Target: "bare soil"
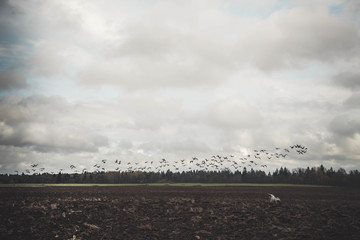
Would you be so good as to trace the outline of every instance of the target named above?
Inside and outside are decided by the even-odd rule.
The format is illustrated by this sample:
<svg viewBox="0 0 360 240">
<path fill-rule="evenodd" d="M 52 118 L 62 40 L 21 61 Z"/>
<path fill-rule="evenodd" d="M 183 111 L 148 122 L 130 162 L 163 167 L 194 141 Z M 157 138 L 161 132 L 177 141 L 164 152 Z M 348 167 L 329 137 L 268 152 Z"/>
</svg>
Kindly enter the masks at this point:
<svg viewBox="0 0 360 240">
<path fill-rule="evenodd" d="M 0 239 L 328 239 L 360 239 L 360 189 L 329 187 L 258 187 L 223 186 L 217 187 L 141 186 L 122 186 L 120 187 L 17 187 L 0 188 Z M 268 192 L 280 197 L 281 204 L 269 203 Z"/>
</svg>

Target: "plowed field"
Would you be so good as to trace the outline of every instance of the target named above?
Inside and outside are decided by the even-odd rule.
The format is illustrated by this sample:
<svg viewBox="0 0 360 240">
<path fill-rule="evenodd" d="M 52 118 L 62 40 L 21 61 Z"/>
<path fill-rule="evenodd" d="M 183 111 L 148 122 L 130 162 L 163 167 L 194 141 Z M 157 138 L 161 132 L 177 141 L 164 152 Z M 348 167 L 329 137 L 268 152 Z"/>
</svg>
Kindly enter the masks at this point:
<svg viewBox="0 0 360 240">
<path fill-rule="evenodd" d="M 260 187 L 226 186 L 213 187 L 203 186 L 184 187 L 176 186 L 123 186 L 119 187 L 12 187 L 0 188 L 0 239 L 328 239 L 360 239 L 360 190 L 334 187 Z M 268 192 L 280 197 L 281 204 L 269 203 Z"/>
</svg>

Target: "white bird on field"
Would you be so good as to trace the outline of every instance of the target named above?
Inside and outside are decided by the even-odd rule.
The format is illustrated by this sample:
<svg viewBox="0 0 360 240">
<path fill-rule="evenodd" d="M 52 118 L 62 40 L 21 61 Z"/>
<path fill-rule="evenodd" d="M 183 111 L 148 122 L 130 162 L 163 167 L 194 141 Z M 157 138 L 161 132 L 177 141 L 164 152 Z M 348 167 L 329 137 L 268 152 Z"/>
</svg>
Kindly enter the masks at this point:
<svg viewBox="0 0 360 240">
<path fill-rule="evenodd" d="M 276 203 L 281 201 L 279 197 L 275 197 L 274 195 L 269 193 L 270 198 L 270 202 L 272 203 L 275 202 Z"/>
</svg>

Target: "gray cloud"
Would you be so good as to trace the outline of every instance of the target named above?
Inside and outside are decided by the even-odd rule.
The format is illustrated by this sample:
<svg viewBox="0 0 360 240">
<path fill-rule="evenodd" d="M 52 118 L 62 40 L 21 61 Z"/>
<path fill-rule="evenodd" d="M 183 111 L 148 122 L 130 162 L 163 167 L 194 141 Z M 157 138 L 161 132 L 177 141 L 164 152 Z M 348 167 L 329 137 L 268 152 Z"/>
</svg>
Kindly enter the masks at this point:
<svg viewBox="0 0 360 240">
<path fill-rule="evenodd" d="M 356 92 L 352 94 L 349 98 L 344 101 L 343 105 L 345 108 L 356 109 L 360 109 L 360 92 Z"/>
<path fill-rule="evenodd" d="M 28 123 L 35 122 L 50 122 L 67 115 L 72 107 L 71 104 L 67 103 L 63 98 L 54 96 L 48 97 L 41 95 L 34 95 L 27 97 L 13 95 L 6 98 L 0 98 L 0 111 L 7 114 L 1 115 L 1 120 L 8 124 Z"/>
<path fill-rule="evenodd" d="M 19 147 L 32 147 L 35 151 L 44 152 L 96 152 L 100 146 L 106 146 L 108 143 L 107 138 L 98 134 L 89 133 L 89 131 L 78 126 L 69 127 L 58 124 L 50 125 L 52 124 L 38 124 L 30 123 L 12 127 L 3 124 L 2 121 L 0 144 L 3 145 L 9 145 Z"/>
<path fill-rule="evenodd" d="M 337 84 L 346 88 L 348 88 L 355 91 L 360 90 L 360 73 L 356 72 L 352 72 L 351 71 L 347 72 L 343 72 L 339 73 L 334 76 L 333 77 L 333 81 Z"/>
<path fill-rule="evenodd" d="M 0 90 L 4 90 L 16 88 L 24 88 L 27 86 L 25 77 L 23 74 L 19 74 L 14 72 L 4 71 L 0 71 Z"/>
<path fill-rule="evenodd" d="M 19 27 L 14 20 L 17 17 L 21 14 L 21 10 L 20 12 L 13 4 L 13 1 L 6 0 L 2 0 L 1 2 L 0 0 L 0 34 L 0 38 L 11 37 L 7 39 L 3 39 L 2 44 L 4 40 L 11 40 L 11 38 L 17 35 L 19 30 Z"/>
<path fill-rule="evenodd" d="M 330 124 L 330 130 L 334 133 L 342 137 L 352 137 L 356 134 L 360 134 L 360 116 L 358 112 L 354 112 L 350 113 L 344 114 L 334 117 Z"/>
<path fill-rule="evenodd" d="M 32 147 L 34 150 L 42 152 L 66 152 L 89 151 L 93 152 L 97 151 L 99 147 L 108 145 L 108 139 L 100 134 L 92 131 L 85 126 L 80 122 L 70 123 L 65 120 L 66 114 L 72 111 L 72 105 L 57 97 L 32 96 L 27 98 L 21 97 L 10 97 L 5 99 L 1 99 L 0 104 L 0 108 L 2 115 L 0 122 L 0 144 L 21 147 Z"/>
<path fill-rule="evenodd" d="M 344 161 L 348 160 L 349 163 L 355 164 L 359 160 L 360 148 L 360 117 L 359 111 L 353 109 L 352 111 L 336 116 L 330 123 L 329 127 L 330 133 L 334 134 L 327 140 L 333 143 L 336 147 L 338 151 L 333 154 L 329 154 L 325 152 L 323 155 L 336 156 L 336 161 Z"/>
<path fill-rule="evenodd" d="M 186 139 L 170 139 L 166 141 L 153 141 L 144 143 L 140 145 L 139 144 L 139 148 L 143 149 L 145 152 L 167 154 L 171 153 L 171 154 L 175 153 L 179 156 L 184 156 L 182 157 L 188 156 L 195 153 L 199 154 L 200 153 L 205 153 L 210 151 L 211 150 L 207 144 L 197 139 L 188 138 Z"/>
</svg>

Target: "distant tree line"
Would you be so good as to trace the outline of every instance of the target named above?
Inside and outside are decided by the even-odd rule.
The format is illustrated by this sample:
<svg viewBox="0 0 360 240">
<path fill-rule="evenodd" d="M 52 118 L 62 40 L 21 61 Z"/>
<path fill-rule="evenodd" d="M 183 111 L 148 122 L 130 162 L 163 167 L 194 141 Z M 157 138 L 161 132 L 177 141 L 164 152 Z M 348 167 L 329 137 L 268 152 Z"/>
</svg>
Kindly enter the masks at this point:
<svg viewBox="0 0 360 240">
<path fill-rule="evenodd" d="M 198 170 L 178 172 L 173 172 L 169 170 L 165 172 L 127 171 L 122 172 L 116 171 L 104 172 L 64 173 L 60 172 L 57 174 L 44 173 L 40 174 L 0 174 L 0 183 L 4 184 L 23 183 L 106 183 L 110 184 L 115 183 L 274 183 L 297 184 L 325 185 L 340 186 L 345 186 L 360 187 L 360 174 L 358 170 L 352 170 L 348 173 L 342 168 L 335 171 L 332 167 L 328 170 L 322 165 L 319 167 L 298 168 L 291 171 L 285 167 L 276 170 L 272 173 L 268 172 L 267 174 L 261 170 L 247 169 L 245 168 L 241 171 L 208 171 Z"/>
</svg>

